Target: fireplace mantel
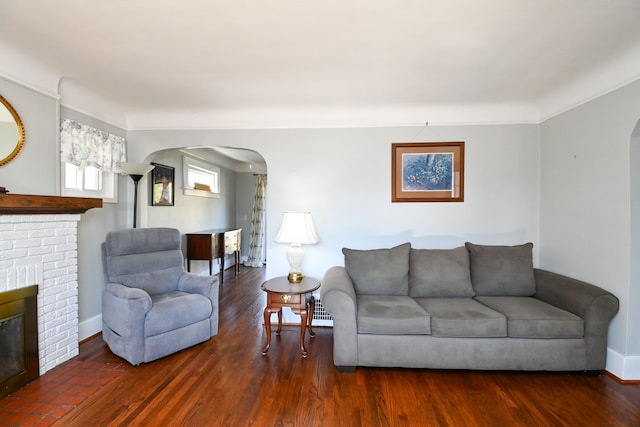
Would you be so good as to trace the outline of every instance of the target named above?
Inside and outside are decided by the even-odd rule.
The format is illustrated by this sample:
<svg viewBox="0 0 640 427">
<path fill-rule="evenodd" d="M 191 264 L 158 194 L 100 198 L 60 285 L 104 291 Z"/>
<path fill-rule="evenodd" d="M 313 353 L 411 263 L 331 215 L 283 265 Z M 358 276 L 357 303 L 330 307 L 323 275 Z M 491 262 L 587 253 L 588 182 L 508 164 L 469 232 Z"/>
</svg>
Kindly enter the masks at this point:
<svg viewBox="0 0 640 427">
<path fill-rule="evenodd" d="M 63 214 L 81 214 L 92 208 L 101 208 L 103 204 L 102 199 L 94 198 L 69 197 L 57 196 L 29 195 L 17 194 L 0 193 L 0 215 Z"/>
</svg>

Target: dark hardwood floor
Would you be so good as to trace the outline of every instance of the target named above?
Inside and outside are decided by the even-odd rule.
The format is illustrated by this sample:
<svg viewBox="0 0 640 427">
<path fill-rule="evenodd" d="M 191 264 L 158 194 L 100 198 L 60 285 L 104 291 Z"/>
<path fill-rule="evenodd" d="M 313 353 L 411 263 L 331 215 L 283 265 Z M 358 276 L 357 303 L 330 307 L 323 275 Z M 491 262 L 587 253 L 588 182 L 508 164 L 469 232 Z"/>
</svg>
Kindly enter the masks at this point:
<svg viewBox="0 0 640 427">
<path fill-rule="evenodd" d="M 127 365 L 126 370 L 68 413 L 56 425 L 75 426 L 377 426 L 640 426 L 640 385 L 622 385 L 609 375 L 589 376 L 577 373 L 534 373 L 447 371 L 358 368 L 355 373 L 339 373 L 332 364 L 332 328 L 315 327 L 316 337 L 307 341 L 308 357 L 304 360 L 299 353 L 299 327 L 285 326 L 280 336 L 273 335 L 272 345 L 266 357 L 260 354 L 265 341 L 262 313 L 266 299 L 259 287 L 264 278 L 263 269 L 242 268 L 239 279 L 228 269 L 220 295 L 220 330 L 218 335 L 207 342 L 155 362 L 135 367 Z M 84 361 L 115 363 L 122 361 L 110 352 L 98 335 L 81 345 L 77 360 Z"/>
</svg>

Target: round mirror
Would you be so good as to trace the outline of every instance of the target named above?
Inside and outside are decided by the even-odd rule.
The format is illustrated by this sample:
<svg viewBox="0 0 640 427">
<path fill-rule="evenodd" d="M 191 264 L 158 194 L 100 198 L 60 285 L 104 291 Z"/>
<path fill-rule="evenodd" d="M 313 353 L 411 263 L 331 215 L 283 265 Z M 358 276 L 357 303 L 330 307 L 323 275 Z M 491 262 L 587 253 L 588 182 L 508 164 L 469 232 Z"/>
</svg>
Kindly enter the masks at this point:
<svg viewBox="0 0 640 427">
<path fill-rule="evenodd" d="M 18 155 L 24 144 L 25 135 L 23 123 L 17 113 L 6 99 L 0 95 L 0 166 L 5 165 Z"/>
</svg>

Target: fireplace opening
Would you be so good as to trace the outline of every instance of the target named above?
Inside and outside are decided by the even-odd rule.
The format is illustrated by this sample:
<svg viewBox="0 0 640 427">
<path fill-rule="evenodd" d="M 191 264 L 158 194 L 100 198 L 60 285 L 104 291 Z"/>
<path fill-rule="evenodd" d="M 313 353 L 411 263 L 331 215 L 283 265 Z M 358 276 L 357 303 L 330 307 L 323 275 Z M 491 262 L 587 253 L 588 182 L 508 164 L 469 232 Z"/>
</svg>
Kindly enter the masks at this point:
<svg viewBox="0 0 640 427">
<path fill-rule="evenodd" d="M 24 288 L 0 293 L 0 398 L 10 394 L 39 377 L 38 341 L 37 326 L 37 298 L 38 286 L 34 285 Z"/>
</svg>

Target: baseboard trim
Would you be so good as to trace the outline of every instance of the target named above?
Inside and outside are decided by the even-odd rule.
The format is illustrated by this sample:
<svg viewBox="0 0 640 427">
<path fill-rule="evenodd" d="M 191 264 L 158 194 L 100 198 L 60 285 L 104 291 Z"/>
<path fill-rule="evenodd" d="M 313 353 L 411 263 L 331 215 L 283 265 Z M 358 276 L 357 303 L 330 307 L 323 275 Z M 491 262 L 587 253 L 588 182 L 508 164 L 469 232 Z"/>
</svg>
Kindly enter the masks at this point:
<svg viewBox="0 0 640 427">
<path fill-rule="evenodd" d="M 624 380 L 618 377 L 610 372 L 605 370 L 603 375 L 606 375 L 612 378 L 621 384 L 626 385 L 635 385 L 640 384 L 640 380 Z"/>
<path fill-rule="evenodd" d="M 640 356 L 624 356 L 617 352 L 609 348 L 607 350 L 607 357 L 606 370 L 610 375 L 618 380 L 622 383 L 640 383 Z"/>
<path fill-rule="evenodd" d="M 102 331 L 102 316 L 101 314 L 86 320 L 79 323 L 78 328 L 78 338 L 79 342 L 83 341 L 97 334 Z"/>
</svg>

